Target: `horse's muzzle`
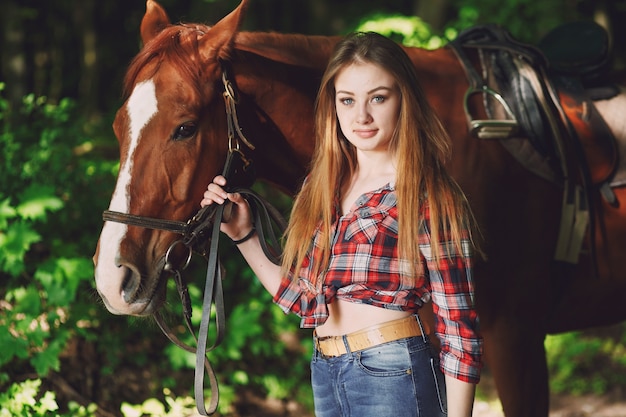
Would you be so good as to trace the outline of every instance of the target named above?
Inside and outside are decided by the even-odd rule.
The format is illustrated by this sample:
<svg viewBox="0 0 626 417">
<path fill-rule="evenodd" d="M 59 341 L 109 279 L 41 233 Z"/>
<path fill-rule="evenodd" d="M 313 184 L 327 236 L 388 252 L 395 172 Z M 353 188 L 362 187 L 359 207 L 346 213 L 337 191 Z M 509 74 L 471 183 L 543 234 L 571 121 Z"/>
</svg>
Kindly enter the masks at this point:
<svg viewBox="0 0 626 417">
<path fill-rule="evenodd" d="M 164 276 L 162 261 L 151 277 L 143 276 L 133 267 L 122 265 L 117 267 L 113 276 L 101 278 L 96 273 L 96 287 L 106 307 L 112 314 L 121 315 L 144 316 L 151 315 L 161 307 L 165 299 L 166 280 Z"/>
</svg>

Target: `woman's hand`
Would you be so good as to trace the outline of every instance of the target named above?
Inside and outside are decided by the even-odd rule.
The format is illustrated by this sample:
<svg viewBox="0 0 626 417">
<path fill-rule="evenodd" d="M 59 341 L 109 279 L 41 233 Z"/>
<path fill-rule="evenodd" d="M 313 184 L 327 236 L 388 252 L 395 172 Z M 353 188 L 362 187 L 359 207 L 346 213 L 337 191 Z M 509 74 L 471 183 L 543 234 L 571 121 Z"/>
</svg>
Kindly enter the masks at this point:
<svg viewBox="0 0 626 417">
<path fill-rule="evenodd" d="M 209 184 L 200 203 L 202 207 L 212 204 L 229 204 L 230 207 L 225 207 L 224 218 L 219 229 L 234 241 L 239 240 L 250 233 L 253 227 L 250 207 L 245 199 L 238 193 L 227 193 L 223 188 L 226 184 L 226 179 L 220 175 L 214 178 L 213 182 Z"/>
</svg>

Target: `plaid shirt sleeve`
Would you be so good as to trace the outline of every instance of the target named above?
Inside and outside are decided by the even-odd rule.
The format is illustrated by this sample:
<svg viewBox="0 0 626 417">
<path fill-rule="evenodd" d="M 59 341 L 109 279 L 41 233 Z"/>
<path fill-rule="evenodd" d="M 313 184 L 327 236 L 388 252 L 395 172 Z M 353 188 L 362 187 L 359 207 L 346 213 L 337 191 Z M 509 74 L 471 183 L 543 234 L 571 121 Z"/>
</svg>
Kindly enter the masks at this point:
<svg viewBox="0 0 626 417">
<path fill-rule="evenodd" d="M 475 383 L 479 382 L 482 363 L 483 342 L 478 330 L 478 319 L 474 304 L 474 287 L 472 271 L 472 245 L 468 238 L 462 241 L 462 253 L 457 253 L 453 242 L 442 237 L 442 241 L 438 242 L 442 254 L 446 255 L 437 263 L 431 255 L 431 245 L 429 229 L 428 214 L 426 214 L 424 223 L 419 238 L 421 252 L 425 259 L 426 275 L 429 280 L 435 318 L 435 332 L 441 343 L 441 368 L 444 373 L 455 378 L 466 382 Z"/>
<path fill-rule="evenodd" d="M 316 289 L 312 283 L 307 279 L 312 273 L 311 253 L 309 253 L 298 275 L 292 270 L 287 277 L 283 277 L 279 288 L 273 298 L 274 303 L 278 305 L 286 314 L 291 313 L 298 315 L 301 319 L 301 328 L 313 328 L 325 322 L 329 315 L 327 303 L 327 298 L 332 298 L 328 288 L 324 288 Z M 312 244 L 315 245 L 316 239 Z"/>
</svg>

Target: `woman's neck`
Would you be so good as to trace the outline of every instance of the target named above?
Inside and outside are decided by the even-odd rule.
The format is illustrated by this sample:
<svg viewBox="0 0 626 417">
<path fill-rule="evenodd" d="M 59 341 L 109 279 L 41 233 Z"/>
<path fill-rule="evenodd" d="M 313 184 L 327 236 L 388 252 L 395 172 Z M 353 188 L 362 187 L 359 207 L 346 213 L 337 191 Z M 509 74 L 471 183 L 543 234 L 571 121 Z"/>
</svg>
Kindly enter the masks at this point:
<svg viewBox="0 0 626 417">
<path fill-rule="evenodd" d="M 357 151 L 357 162 L 355 171 L 349 181 L 367 181 L 371 179 L 386 177 L 395 177 L 397 164 L 397 159 L 392 152 L 361 152 Z"/>
<path fill-rule="evenodd" d="M 394 184 L 396 179 L 396 173 L 395 164 L 391 163 L 382 163 L 382 160 L 380 165 L 372 164 L 368 164 L 364 166 L 362 164 L 358 164 L 356 169 L 352 176 L 348 179 L 342 188 L 341 197 L 341 202 L 342 214 L 347 214 L 351 209 L 356 200 L 364 194 L 381 188 L 387 184 Z"/>
</svg>

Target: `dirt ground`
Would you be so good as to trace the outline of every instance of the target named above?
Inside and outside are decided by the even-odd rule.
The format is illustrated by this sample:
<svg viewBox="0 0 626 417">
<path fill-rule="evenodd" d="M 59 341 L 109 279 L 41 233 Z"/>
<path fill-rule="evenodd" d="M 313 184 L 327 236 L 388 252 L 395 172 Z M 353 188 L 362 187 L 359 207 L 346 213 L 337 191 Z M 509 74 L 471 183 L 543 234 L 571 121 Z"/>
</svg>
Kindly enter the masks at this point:
<svg viewBox="0 0 626 417">
<path fill-rule="evenodd" d="M 550 417 L 626 417 L 626 387 L 619 387 L 614 389 L 612 393 L 601 396 L 588 395 L 580 396 L 576 396 L 564 394 L 556 394 L 551 397 L 550 402 Z M 504 417 L 501 405 L 497 397 L 493 383 L 489 375 L 484 375 L 479 386 L 480 397 L 475 401 L 473 417 Z"/>
<path fill-rule="evenodd" d="M 599 397 L 595 396 L 586 396 L 578 397 L 562 395 L 551 398 L 550 417 L 626 417 L 626 399 L 616 400 L 608 396 Z M 474 407 L 473 417 L 504 417 L 500 404 L 495 398 L 493 401 L 477 400 Z"/>
</svg>

